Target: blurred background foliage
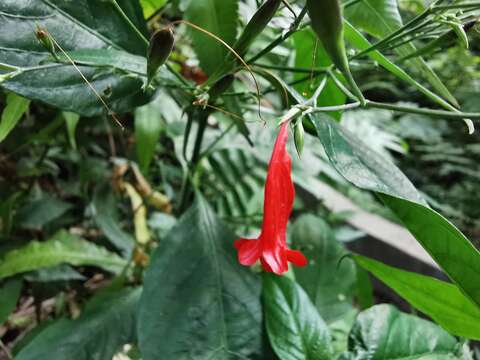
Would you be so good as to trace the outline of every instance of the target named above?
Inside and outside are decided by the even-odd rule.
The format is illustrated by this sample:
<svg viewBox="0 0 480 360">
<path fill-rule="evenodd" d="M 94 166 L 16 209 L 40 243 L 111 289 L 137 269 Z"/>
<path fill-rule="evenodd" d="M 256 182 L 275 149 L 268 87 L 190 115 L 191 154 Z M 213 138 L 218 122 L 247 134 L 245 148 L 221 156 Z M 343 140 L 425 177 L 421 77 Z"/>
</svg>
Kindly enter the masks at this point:
<svg viewBox="0 0 480 360">
<path fill-rule="evenodd" d="M 101 63 L 89 79 L 114 81 L 117 87 L 104 89 L 121 114 L 122 128 L 93 101 L 83 103 L 82 95 L 71 94 L 61 101 L 51 89 L 66 85 L 57 80 L 35 86 L 45 91 L 27 99 L 13 93 L 22 91 L 25 79 L 5 84 L 0 95 L 0 250 L 0 299 L 0 335 L 2 347 L 20 359 L 44 359 L 58 334 L 79 330 L 76 340 L 87 351 L 74 359 L 107 359 L 117 352 L 116 359 L 140 359 L 135 331 L 136 315 L 132 309 L 140 297 L 139 286 L 152 251 L 164 241 L 184 210 L 181 197 L 185 189 L 186 154 L 193 153 L 192 140 L 185 145 L 186 110 L 194 95 L 194 86 L 207 78 L 189 30 L 183 25 L 175 29 L 176 45 L 169 64 L 189 82 L 189 87 L 178 88 L 178 79 L 161 69 L 156 81 L 162 86 L 155 92 L 140 93 L 142 77 L 126 74 L 122 64 L 108 70 Z M 345 222 L 351 214 L 331 213 L 322 203 L 298 196 L 289 237 L 294 244 L 316 260 L 306 268 L 295 271 L 297 283 L 265 284 L 308 303 L 324 319 L 312 325 L 320 334 L 325 326 L 332 335 L 332 353 L 340 359 L 366 359 L 362 345 L 374 349 L 367 335 L 371 321 L 387 321 L 401 315 L 405 332 L 417 326 L 437 338 L 441 353 L 464 359 L 471 355 L 464 342 L 426 321 L 403 314 L 390 305 L 369 306 L 382 300 L 374 297 L 360 270 L 351 262 L 337 263 L 346 252 L 344 244 L 364 236 Z M 470 135 L 460 121 L 374 109 L 363 109 L 334 114 L 343 126 L 352 131 L 373 149 L 399 166 L 435 209 L 451 220 L 480 247 L 479 179 L 480 175 L 480 132 Z M 277 83 L 267 76 L 257 77 L 261 91 L 260 108 L 263 120 L 259 119 L 257 99 L 250 74 L 239 73 L 230 89 L 214 104 L 223 110 L 210 115 L 199 167 L 192 180 L 221 219 L 237 233 L 256 235 L 262 221 L 263 185 L 277 121 L 285 109 Z M 468 32 L 471 47 L 467 51 L 458 40 L 425 58 L 466 112 L 480 112 L 480 35 L 477 25 Z M 322 49 L 316 49 L 311 30 L 300 31 L 256 62 L 257 69 L 271 72 L 306 96 L 312 93 L 321 81 L 314 71 L 291 71 L 295 68 L 319 68 L 330 65 Z M 346 182 L 331 166 L 322 148 L 308 135 L 300 160 L 291 144 L 296 187 L 314 193 L 309 180 L 320 179 L 348 197 L 366 210 L 397 221 L 370 192 L 361 191 Z M 385 71 L 368 58 L 351 61 L 356 79 L 368 99 L 423 108 L 432 104 L 414 88 Z M 122 6 L 140 19 L 142 9 L 150 31 L 164 26 L 165 18 L 172 21 L 190 15 L 191 0 L 140 0 L 142 8 Z M 293 17 L 284 7 L 255 41 L 246 58 L 258 53 L 291 25 Z M 345 97 L 330 80 L 318 105 L 344 104 Z M 245 0 L 238 3 L 238 25 L 243 27 L 257 9 L 257 0 Z M 423 1 L 399 1 L 402 17 L 407 21 L 426 7 Z M 100 324 L 104 325 L 101 346 L 88 332 Z M 124 60 L 144 67 L 138 49 Z M 76 73 L 64 64 L 63 77 L 71 82 Z M 268 345 L 266 351 L 248 358 L 275 358 Z M 128 32 L 110 40 L 133 43 Z M 413 78 L 422 76 L 415 66 L 407 67 Z M 59 347 L 73 352 L 68 338 Z M 279 350 L 273 346 L 278 357 L 293 360 Z M 422 343 L 409 355 L 422 354 Z M 117 335 L 107 334 L 111 328 L 122 328 Z M 302 2 L 291 1 L 297 13 Z M 88 355 L 102 348 L 98 358 Z M 120 61 L 120 54 L 105 54 Z M 430 38 L 416 40 L 419 46 Z M 395 51 L 386 49 L 383 54 L 390 55 Z"/>
</svg>

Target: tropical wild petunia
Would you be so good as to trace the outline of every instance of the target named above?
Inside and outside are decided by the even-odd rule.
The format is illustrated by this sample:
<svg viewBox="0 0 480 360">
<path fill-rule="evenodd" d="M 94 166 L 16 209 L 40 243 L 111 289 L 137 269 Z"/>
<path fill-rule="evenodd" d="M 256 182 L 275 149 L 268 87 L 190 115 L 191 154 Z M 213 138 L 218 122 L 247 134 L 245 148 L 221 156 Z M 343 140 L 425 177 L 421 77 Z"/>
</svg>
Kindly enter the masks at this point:
<svg viewBox="0 0 480 360">
<path fill-rule="evenodd" d="M 241 265 L 249 266 L 260 260 L 262 267 L 268 272 L 272 272 L 279 275 L 288 271 L 288 261 L 298 266 L 304 266 L 308 263 L 304 255 L 299 251 L 288 249 L 286 241 L 286 232 L 288 220 L 294 203 L 295 191 L 291 176 L 291 159 L 286 149 L 286 145 L 288 137 L 288 121 L 281 125 L 279 134 L 275 143 L 268 169 L 264 197 L 264 215 L 261 233 L 258 239 L 240 239 L 235 241 L 234 245 L 238 252 L 238 258 Z"/>
</svg>

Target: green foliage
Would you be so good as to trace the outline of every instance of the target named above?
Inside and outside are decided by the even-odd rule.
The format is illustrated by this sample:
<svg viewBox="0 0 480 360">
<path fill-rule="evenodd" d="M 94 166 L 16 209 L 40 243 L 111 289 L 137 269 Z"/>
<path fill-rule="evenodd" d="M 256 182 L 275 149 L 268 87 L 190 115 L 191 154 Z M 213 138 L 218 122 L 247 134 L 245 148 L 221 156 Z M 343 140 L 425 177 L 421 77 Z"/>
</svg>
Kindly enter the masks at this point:
<svg viewBox="0 0 480 360">
<path fill-rule="evenodd" d="M 144 288 L 139 311 L 139 337 L 140 349 L 144 359 L 157 359 L 158 355 L 182 359 L 214 357 L 220 359 L 227 359 L 232 356 L 249 357 L 260 352 L 261 342 L 260 279 L 246 268 L 237 263 L 232 243 L 235 237 L 216 217 L 206 201 L 199 196 L 191 209 L 187 211 L 154 253 L 149 269 L 146 274 Z"/>
<path fill-rule="evenodd" d="M 142 288 L 126 288 L 122 290 L 111 290 L 103 294 L 99 294 L 88 303 L 81 316 L 77 320 L 60 319 L 48 326 L 37 335 L 16 355 L 15 359 L 24 360 L 42 359 L 57 360 L 71 359 L 76 360 L 111 359 L 124 345 L 135 341 L 137 336 L 135 331 L 136 319 L 136 311 Z"/>
<path fill-rule="evenodd" d="M 353 296 L 355 292 L 356 277 L 354 264 L 344 261 L 340 263 L 343 256 L 347 253 L 343 246 L 335 238 L 332 230 L 325 221 L 312 215 L 304 215 L 295 221 L 292 231 L 292 242 L 296 248 L 302 249 L 307 257 L 311 259 L 310 264 L 303 268 L 295 268 L 294 273 L 297 281 L 305 290 L 323 318 L 329 323 L 339 319 L 353 309 Z"/>
<path fill-rule="evenodd" d="M 459 119 L 478 119 L 478 49 L 474 31 L 468 32 L 471 53 L 449 41 L 441 54 L 434 49 L 423 58 L 404 59 L 416 49 L 478 17 L 477 3 L 431 3 L 428 8 L 394 0 L 340 1 L 345 18 L 325 18 L 336 22 L 334 45 L 340 45 L 343 64 L 318 41 L 310 25 L 325 26 L 307 15 L 306 1 L 254 0 L 115 0 L 101 1 L 7 0 L 0 3 L 0 103 L 0 299 L 0 357 L 20 359 L 199 359 L 357 360 L 362 359 L 473 359 L 479 334 L 479 251 L 445 216 L 452 218 L 475 240 L 478 236 L 478 134 L 467 138 Z M 239 264 L 233 242 L 240 237 L 256 238 L 263 222 L 264 186 L 279 123 L 290 121 L 287 149 L 292 159 L 292 176 L 297 192 L 286 244 L 308 256 L 306 267 L 295 267 L 283 277 L 261 274 L 257 264 L 250 269 Z M 365 235 L 347 223 L 358 224 L 358 214 L 335 210 L 350 206 L 345 195 L 364 208 L 404 225 L 440 266 L 452 284 L 392 267 L 348 252 L 352 242 Z M 175 46 L 160 49 L 159 69 L 150 68 L 153 79 L 147 79 L 147 40 L 156 30 L 169 28 L 175 35 Z M 391 299 L 369 278 L 368 271 L 438 325 L 379 302 Z M 350 93 L 347 67 L 352 69 L 366 99 L 364 104 Z M 248 64 L 248 69 L 221 42 L 235 48 Z M 366 250 L 378 254 L 373 240 Z"/>
<path fill-rule="evenodd" d="M 0 326 L 7 320 L 9 315 L 15 310 L 22 288 L 22 279 L 13 278 L 6 281 L 0 288 L 0 298 L 2 299 L 2 303 L 0 307 Z"/>
<path fill-rule="evenodd" d="M 404 314 L 390 305 L 378 305 L 361 313 L 357 318 L 350 333 L 348 346 L 350 352 L 341 356 L 340 359 L 405 359 L 412 358 L 424 360 L 440 359 L 438 360 L 459 359 L 460 345 L 454 337 L 432 323 L 411 315 Z"/>
<path fill-rule="evenodd" d="M 0 279 L 25 272 L 53 266 L 63 263 L 68 263 L 74 265 L 84 265 L 97 266 L 114 273 L 119 273 L 126 264 L 126 261 L 115 254 L 108 251 L 104 248 L 84 240 L 65 231 L 60 231 L 55 236 L 44 242 L 33 241 L 26 245 L 18 249 L 7 252 L 3 257 L 0 266 Z"/>
<path fill-rule="evenodd" d="M 269 338 L 273 348 L 281 360 L 309 359 L 323 359 L 327 360 L 333 358 L 330 335 L 327 325 L 319 315 L 308 296 L 300 286 L 288 278 L 271 275 L 264 276 L 263 293 L 265 308 L 266 326 Z"/>
<path fill-rule="evenodd" d="M 161 107 L 159 103 L 154 101 L 144 106 L 140 107 L 135 110 L 135 124 L 136 146 L 136 151 L 139 165 L 142 172 L 147 173 L 151 162 L 152 162 L 161 133 L 164 128 L 163 120 L 161 116 Z"/>
<path fill-rule="evenodd" d="M 460 336 L 472 339 L 480 339 L 480 308 L 472 303 L 458 288 L 451 284 L 429 277 L 393 268 L 371 259 L 356 255 L 354 258 L 357 263 L 391 287 L 404 298 L 419 310 L 427 314 L 451 333 Z"/>
<path fill-rule="evenodd" d="M 211 34 L 209 35 L 196 29 L 190 29 L 191 35 L 194 43 L 194 47 L 203 70 L 210 75 L 222 64 L 225 57 L 228 53 L 227 48 L 219 40 L 214 38 L 212 35 L 219 37 L 224 42 L 231 46 L 235 41 L 237 32 L 238 8 L 238 2 L 234 0 L 200 0 L 198 1 L 190 1 L 189 5 L 184 14 L 186 19 L 195 25 L 200 27 Z"/>
<path fill-rule="evenodd" d="M 3 110 L 0 122 L 0 143 L 4 140 L 16 125 L 22 117 L 27 110 L 30 103 L 30 101 L 17 95 L 13 93 L 9 93 L 6 100 L 7 104 L 4 110 Z"/>
<path fill-rule="evenodd" d="M 137 55 L 145 55 L 146 47 L 131 28 L 125 25 L 123 18 L 110 2 L 101 2 L 91 7 L 86 0 L 56 4 L 39 0 L 23 1 L 0 3 L 0 10 L 10 21 L 4 21 L 0 26 L 0 33 L 13 33 L 14 37 L 5 36 L 0 39 L 0 63 L 4 63 L 15 68 L 6 81 L 2 82 L 1 86 L 28 98 L 42 101 L 65 110 L 72 111 L 88 116 L 99 114 L 104 111 L 103 105 L 75 68 L 67 61 L 56 63 L 51 61 L 50 54 L 35 38 L 35 25 L 44 26 L 55 42 L 58 53 L 63 55 L 58 45 L 67 52 L 78 50 L 90 52 L 95 59 L 100 59 L 108 66 L 100 66 L 98 62 L 85 60 L 83 65 L 79 59 L 79 69 L 97 91 L 104 97 L 112 110 L 118 112 L 125 112 L 147 101 L 149 97 L 141 91 L 143 71 L 136 76 L 130 76 L 112 63 L 112 56 L 123 58 L 126 62 L 137 63 Z M 125 13 L 140 30 L 145 35 L 146 28 L 138 2 L 125 0 L 118 1 Z M 76 55 L 69 55 L 76 61 Z"/>
<path fill-rule="evenodd" d="M 480 274 L 480 253 L 460 231 L 443 217 L 435 211 L 413 202 L 387 195 L 381 195 L 382 199 L 388 207 L 394 211 L 394 212 L 421 244 L 432 256 L 448 275 L 473 302 L 480 306 L 480 289 L 475 280 Z"/>
</svg>

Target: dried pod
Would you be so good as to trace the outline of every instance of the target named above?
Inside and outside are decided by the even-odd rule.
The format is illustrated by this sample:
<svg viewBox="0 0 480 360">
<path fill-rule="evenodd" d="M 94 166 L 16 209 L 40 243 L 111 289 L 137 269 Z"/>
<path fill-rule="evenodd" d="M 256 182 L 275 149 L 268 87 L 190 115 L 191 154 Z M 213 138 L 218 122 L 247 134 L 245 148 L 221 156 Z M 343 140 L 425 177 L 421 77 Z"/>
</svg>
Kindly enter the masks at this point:
<svg viewBox="0 0 480 360">
<path fill-rule="evenodd" d="M 363 105 L 365 104 L 364 96 L 358 87 L 350 71 L 344 40 L 344 36 L 343 19 L 341 7 L 339 0 L 307 0 L 306 4 L 307 10 L 311 20 L 312 27 L 334 64 L 342 73 L 351 87 L 351 89 Z"/>
<path fill-rule="evenodd" d="M 147 58 L 147 86 L 151 83 L 159 67 L 165 63 L 169 57 L 173 49 L 174 42 L 174 38 L 173 31 L 169 28 L 157 30 L 151 37 L 148 49 Z"/>
</svg>

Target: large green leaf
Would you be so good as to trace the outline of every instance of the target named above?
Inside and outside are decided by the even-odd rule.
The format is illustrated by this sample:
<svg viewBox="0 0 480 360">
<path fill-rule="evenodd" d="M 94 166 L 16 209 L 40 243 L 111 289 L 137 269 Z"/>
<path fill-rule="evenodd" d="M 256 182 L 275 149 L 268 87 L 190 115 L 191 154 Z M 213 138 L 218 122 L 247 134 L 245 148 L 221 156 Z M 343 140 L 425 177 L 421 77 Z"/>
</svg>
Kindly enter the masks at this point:
<svg viewBox="0 0 480 360">
<path fill-rule="evenodd" d="M 329 330 L 326 324 L 320 316 L 308 296 L 300 286 L 287 277 L 281 277 L 271 274 L 264 275 L 263 294 L 267 332 L 274 351 L 281 360 L 293 360 L 310 359 L 327 360 L 333 358 L 333 352 Z"/>
<path fill-rule="evenodd" d="M 0 299 L 2 299 L 0 306 L 0 326 L 7 320 L 9 316 L 15 309 L 19 298 L 21 293 L 22 285 L 22 279 L 13 278 L 8 280 L 0 286 Z"/>
<path fill-rule="evenodd" d="M 416 203 L 403 199 L 383 194 L 379 195 L 384 202 L 397 216 L 415 237 L 420 244 L 429 252 L 432 257 L 443 269 L 468 297 L 480 307 L 480 253 L 466 237 L 451 223 L 436 211 Z"/>
<path fill-rule="evenodd" d="M 394 359 L 399 360 L 446 360 L 461 359 L 456 354 L 460 346 L 455 338 L 431 322 L 401 312 L 392 306 L 388 305 L 377 305 L 361 313 L 358 317 L 351 331 L 349 339 L 349 354 L 345 354 L 339 359 L 372 360 Z"/>
<path fill-rule="evenodd" d="M 0 143 L 5 139 L 10 132 L 16 125 L 21 118 L 27 110 L 30 102 L 28 100 L 13 93 L 8 93 L 6 100 L 6 105 L 2 113 L 0 123 Z"/>
<path fill-rule="evenodd" d="M 115 254 L 108 251 L 104 248 L 73 235 L 65 231 L 59 231 L 55 236 L 44 242 L 32 241 L 27 245 L 18 249 L 7 252 L 0 262 L 0 279 L 25 272 L 58 265 L 62 263 L 67 263 L 73 265 L 83 265 L 96 266 L 115 273 L 119 273 L 125 266 L 127 262 Z"/>
<path fill-rule="evenodd" d="M 356 26 L 361 28 L 370 34 L 378 38 L 386 37 L 403 26 L 402 19 L 398 10 L 398 5 L 397 0 L 363 0 L 347 8 L 346 17 Z M 450 92 L 426 62 L 421 58 L 416 58 L 411 61 L 412 65 L 416 66 L 423 74 L 438 93 L 452 103 L 457 104 L 456 100 Z M 413 43 L 408 43 L 395 49 L 399 55 L 404 56 L 415 50 Z"/>
<path fill-rule="evenodd" d="M 103 360 L 112 359 L 116 352 L 120 350 L 123 345 L 136 341 L 136 311 L 142 288 L 129 288 L 118 291 L 114 291 L 99 295 L 92 299 L 80 317 L 75 320 L 62 319 L 57 321 L 43 330 L 25 347 L 21 350 L 15 358 L 17 360 Z"/>
<path fill-rule="evenodd" d="M 144 290 L 140 304 L 138 329 L 140 349 L 144 360 L 163 359 L 213 359 L 250 358 L 261 349 L 261 329 L 260 279 L 249 270 L 238 263 L 233 245 L 235 237 L 216 217 L 205 200 L 199 197 L 194 205 L 181 219 L 162 242 L 153 255 L 145 277 Z"/>
<path fill-rule="evenodd" d="M 356 262 L 394 290 L 417 309 L 428 315 L 444 328 L 454 335 L 460 336 L 472 339 L 480 339 L 480 308 L 476 306 L 460 292 L 456 286 L 430 277 L 397 269 L 371 259 L 357 255 L 354 258 Z"/>
<path fill-rule="evenodd" d="M 372 150 L 353 134 L 348 131 L 326 116 L 317 116 L 312 119 L 316 127 L 318 136 L 324 146 L 327 155 L 333 165 L 348 181 L 361 188 L 377 192 L 385 203 L 400 219 L 432 257 L 458 286 L 476 303 L 480 305 L 480 289 L 478 281 L 480 274 L 480 253 L 458 229 L 439 214 L 428 207 L 410 182 L 397 167 Z"/>
<path fill-rule="evenodd" d="M 135 59 L 135 55 L 145 55 L 147 45 L 141 41 L 135 31 L 128 26 L 126 22 L 112 4 L 108 1 L 92 3 L 88 0 L 69 1 L 49 0 L 7 0 L 0 2 L 0 62 L 19 68 L 12 78 L 3 82 L 2 86 L 28 98 L 40 100 L 55 106 L 89 116 L 101 113 L 104 109 L 99 100 L 88 86 L 74 67 L 66 62 L 60 63 L 53 61 L 48 51 L 36 40 L 34 28 L 38 25 L 46 28 L 65 51 L 93 49 L 107 57 L 115 50 L 123 57 Z M 148 97 L 141 89 L 143 82 L 141 78 L 121 71 L 112 66 L 104 66 L 84 65 L 79 68 L 114 111 L 123 112 L 147 101 Z M 121 0 L 117 1 L 127 16 L 143 34 L 147 35 L 145 22 L 138 1 Z"/>
<path fill-rule="evenodd" d="M 356 288 L 356 276 L 354 263 L 345 261 L 338 263 L 347 252 L 344 248 L 334 237 L 333 233 L 329 227 L 322 219 L 312 215 L 304 215 L 296 220 L 292 229 L 292 241 L 295 248 L 301 249 L 310 261 L 309 265 L 294 269 L 297 282 L 303 287 L 318 310 L 323 319 L 329 323 L 339 319 L 352 309 L 353 298 Z"/>
<path fill-rule="evenodd" d="M 161 103 L 157 101 L 154 101 L 146 105 L 135 110 L 135 126 L 136 150 L 138 162 L 142 172 L 147 173 L 151 162 L 154 156 L 156 147 L 162 130 L 165 127 L 161 116 L 162 108 Z"/>
<path fill-rule="evenodd" d="M 219 37 L 230 46 L 235 42 L 237 32 L 238 14 L 238 0 L 195 0 L 190 2 L 185 14 L 186 19 L 192 23 L 213 34 Z M 194 48 L 200 61 L 200 65 L 205 72 L 210 75 L 223 63 L 225 57 L 228 52 L 227 48 L 214 38 L 196 29 L 190 29 Z"/>
<path fill-rule="evenodd" d="M 323 145 L 327 155 L 337 171 L 349 181 L 358 187 L 374 191 L 393 195 L 419 202 L 423 202 L 422 198 L 411 182 L 406 177 L 395 165 L 370 148 L 352 133 L 331 119 L 327 116 L 320 114 L 312 118 L 317 131 L 318 136 Z"/>
</svg>

